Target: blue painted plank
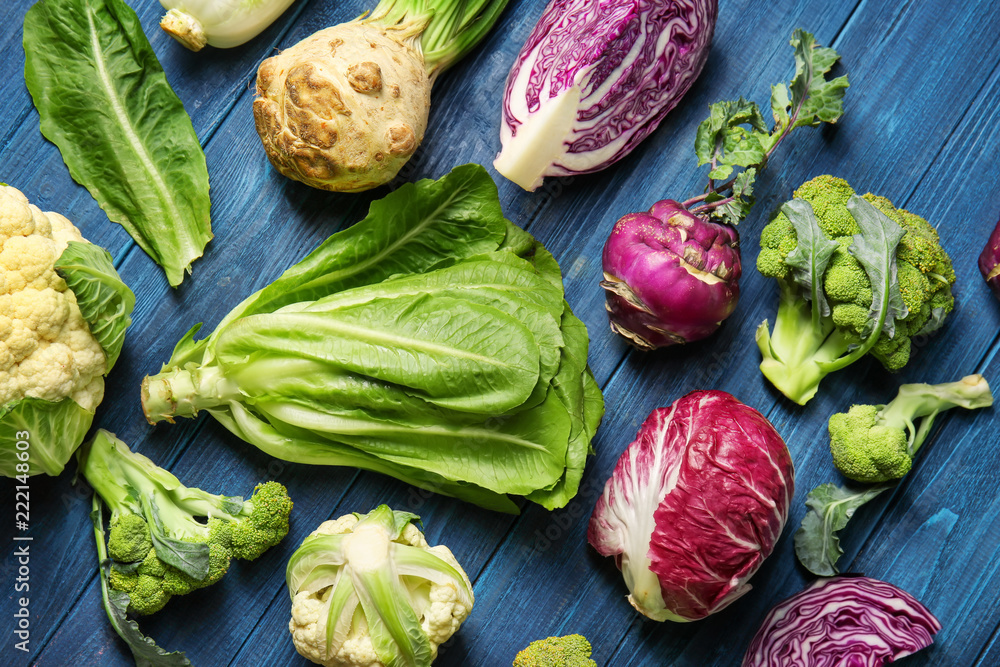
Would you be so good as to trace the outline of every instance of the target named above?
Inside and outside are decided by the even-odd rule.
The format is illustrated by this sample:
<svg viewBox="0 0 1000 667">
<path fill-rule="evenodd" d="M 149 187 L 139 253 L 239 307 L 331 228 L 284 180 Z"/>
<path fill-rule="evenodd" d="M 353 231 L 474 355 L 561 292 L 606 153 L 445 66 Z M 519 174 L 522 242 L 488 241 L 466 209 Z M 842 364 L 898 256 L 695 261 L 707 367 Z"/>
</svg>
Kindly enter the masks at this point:
<svg viewBox="0 0 1000 667">
<path fill-rule="evenodd" d="M 256 61 L 271 50 L 359 13 L 368 3 L 298 3 L 265 35 L 241 50 L 189 54 L 156 33 L 156 2 L 138 7 L 158 55 L 193 117 L 209 158 L 216 237 L 184 287 L 171 292 L 159 271 L 69 178 L 55 148 L 43 141 L 20 78 L 21 58 L 16 30 L 0 36 L 1 106 L 0 163 L 25 183 L 28 196 L 73 218 L 91 238 L 114 249 L 124 278 L 141 295 L 122 360 L 112 375 L 98 421 L 196 486 L 243 494 L 262 478 L 286 483 L 297 504 L 290 537 L 256 563 L 240 564 L 218 585 L 174 601 L 142 626 L 169 648 L 185 648 L 198 665 L 307 664 L 295 654 L 286 630 L 289 602 L 283 583 L 283 564 L 300 541 L 323 520 L 383 503 L 422 514 L 431 543 L 448 543 L 475 582 L 477 609 L 436 665 L 504 665 L 528 641 L 551 633 L 583 632 L 593 639 L 599 664 L 737 665 L 744 644 L 769 606 L 808 580 L 793 560 L 790 535 L 801 516 L 805 491 L 835 474 L 825 450 L 825 418 L 852 401 L 882 401 L 901 381 L 950 379 L 952 369 L 994 371 L 1000 309 L 982 286 L 972 260 L 1000 209 L 996 196 L 978 183 L 997 171 L 997 115 L 997 20 L 987 5 L 919 4 L 724 1 L 713 55 L 703 77 L 663 126 L 632 155 L 602 174 L 557 181 L 530 195 L 497 178 L 507 217 L 535 233 L 555 254 L 565 270 L 568 299 L 591 331 L 591 364 L 608 393 L 608 413 L 580 494 L 567 508 L 551 513 L 530 505 L 520 517 L 492 514 L 373 474 L 277 462 L 239 441 L 206 417 L 153 428 L 144 423 L 136 398 L 138 381 L 167 358 L 174 342 L 197 320 L 210 328 L 245 295 L 267 283 L 332 232 L 361 218 L 369 202 L 390 188 L 359 195 L 323 194 L 277 176 L 264 158 L 249 120 L 250 86 Z M 615 460 L 647 413 L 693 388 L 724 388 L 769 415 L 788 441 L 800 473 L 796 507 L 775 554 L 753 580 L 757 590 L 710 620 L 688 625 L 659 624 L 638 617 L 625 602 L 620 574 L 585 544 L 586 520 Z M 758 228 L 798 182 L 829 170 L 891 198 L 938 223 L 960 276 L 959 307 L 945 330 L 925 343 L 911 366 L 894 378 L 869 361 L 827 381 L 823 395 L 804 409 L 790 406 L 759 377 L 752 331 L 774 311 L 774 288 L 752 270 Z M 757 208 L 744 225 L 744 297 L 738 313 L 711 340 L 650 355 L 635 354 L 607 331 L 600 289 L 600 247 L 615 218 L 661 198 L 690 196 L 703 184 L 690 152 L 694 129 L 710 101 L 745 94 L 766 103 L 768 85 L 791 76 L 789 33 L 800 25 L 839 47 L 852 80 L 846 116 L 837 131 L 798 131 L 759 182 Z M 856 519 L 846 543 L 847 561 L 925 596 L 947 624 L 941 643 L 921 664 L 966 664 L 981 651 L 990 665 L 998 532 L 991 519 L 995 493 L 988 483 L 993 457 L 970 461 L 970 445 L 996 434 L 994 413 L 944 418 L 915 475 Z M 62 477 L 32 481 L 38 560 L 32 665 L 130 665 L 129 656 L 98 608 L 86 489 Z M 404 178 L 436 177 L 462 161 L 489 165 L 498 148 L 498 105 L 506 70 L 545 3 L 514 2 L 483 46 L 437 83 L 429 133 Z M 0 17 L 19 23 L 28 1 L 0 6 Z M 943 489 L 969 476 L 975 481 L 954 500 Z M 4 664 L 29 664 L 7 644 L 0 646 Z M 0 582 L 9 582 L 13 563 L 9 555 L 0 562 Z M 12 592 L 0 603 L 0 618 L 15 604 Z M 13 507 L 12 492 L 5 486 L 0 506 Z"/>
</svg>

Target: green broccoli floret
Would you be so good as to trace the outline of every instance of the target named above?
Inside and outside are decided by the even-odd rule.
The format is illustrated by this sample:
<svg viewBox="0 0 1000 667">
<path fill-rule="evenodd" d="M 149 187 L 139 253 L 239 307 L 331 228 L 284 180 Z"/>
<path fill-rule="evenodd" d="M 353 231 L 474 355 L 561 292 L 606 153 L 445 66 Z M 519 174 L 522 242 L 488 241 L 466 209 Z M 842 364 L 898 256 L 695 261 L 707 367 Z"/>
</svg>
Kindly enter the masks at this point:
<svg viewBox="0 0 1000 667">
<path fill-rule="evenodd" d="M 957 382 L 937 384 L 906 384 L 901 386 L 896 397 L 886 405 L 853 405 L 847 413 L 834 414 L 829 421 L 830 446 L 835 466 L 845 476 L 858 482 L 871 483 L 883 482 L 902 477 L 911 469 L 913 457 L 928 436 L 935 418 L 940 412 L 956 407 L 973 409 L 991 406 L 994 398 L 986 381 L 981 375 L 970 375 Z"/>
<path fill-rule="evenodd" d="M 552 637 L 531 642 L 528 646 L 517 654 L 513 663 L 513 667 L 596 667 L 596 662 L 590 658 L 592 650 L 591 644 L 586 638 L 578 634 L 573 634 L 561 637 Z"/>
<path fill-rule="evenodd" d="M 130 599 L 129 610 L 142 615 L 157 612 L 173 595 L 182 595 L 217 582 L 225 575 L 233 558 L 253 560 L 281 541 L 288 532 L 292 503 L 284 486 L 274 481 L 258 485 L 250 499 L 217 495 L 183 485 L 174 475 L 159 467 L 146 457 L 130 451 L 127 445 L 107 431 L 100 430 L 79 452 L 80 471 L 111 511 L 107 549 L 112 562 L 108 578 L 111 588 L 127 593 Z"/>
<path fill-rule="evenodd" d="M 773 331 L 766 320 L 757 330 L 757 342 L 763 356 L 761 370 L 774 386 L 796 403 L 804 404 L 814 396 L 823 377 L 870 354 L 893 372 L 909 363 L 912 337 L 936 330 L 954 306 L 951 288 L 955 281 L 955 272 L 934 228 L 921 217 L 893 206 L 888 199 L 869 194 L 859 198 L 844 179 L 820 175 L 797 188 L 794 198 L 762 231 L 757 267 L 761 274 L 778 280 L 781 297 Z"/>
</svg>

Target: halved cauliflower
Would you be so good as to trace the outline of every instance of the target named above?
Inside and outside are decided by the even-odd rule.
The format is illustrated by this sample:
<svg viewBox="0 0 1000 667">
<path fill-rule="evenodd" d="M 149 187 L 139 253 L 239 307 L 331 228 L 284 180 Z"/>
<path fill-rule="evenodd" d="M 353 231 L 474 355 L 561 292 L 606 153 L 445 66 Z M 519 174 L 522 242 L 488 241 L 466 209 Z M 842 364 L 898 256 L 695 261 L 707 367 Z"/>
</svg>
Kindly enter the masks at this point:
<svg viewBox="0 0 1000 667">
<path fill-rule="evenodd" d="M 471 611 L 474 600 L 470 581 L 450 550 L 442 545 L 431 547 L 413 522 L 420 520 L 416 515 L 392 510 L 384 504 L 366 515 L 352 514 L 321 524 L 303 543 L 288 562 L 287 579 L 292 605 L 289 627 L 297 651 L 312 662 L 329 667 L 382 667 L 388 664 L 430 665 L 437 654 L 437 648 L 454 634 Z"/>
<path fill-rule="evenodd" d="M 71 221 L 57 213 L 40 211 L 17 189 L 0 183 L 0 438 L 0 474 L 8 477 L 44 472 L 56 476 L 81 442 L 104 395 L 104 377 L 118 355 L 135 297 L 118 277 L 107 251 L 87 242 Z M 30 444 L 19 449 L 14 445 L 19 440 Z"/>
</svg>

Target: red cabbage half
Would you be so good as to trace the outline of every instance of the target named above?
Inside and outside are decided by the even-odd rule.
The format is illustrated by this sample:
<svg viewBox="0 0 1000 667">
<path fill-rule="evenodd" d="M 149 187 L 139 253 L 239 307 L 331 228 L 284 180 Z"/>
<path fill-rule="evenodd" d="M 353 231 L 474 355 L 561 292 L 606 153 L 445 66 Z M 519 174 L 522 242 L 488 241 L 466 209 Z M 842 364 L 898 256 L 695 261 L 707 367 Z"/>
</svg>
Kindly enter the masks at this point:
<svg viewBox="0 0 1000 667">
<path fill-rule="evenodd" d="M 769 613 L 751 643 L 741 667 L 876 667 L 890 663 L 930 646 L 941 625 L 931 612 L 912 596 L 891 584 L 867 577 L 843 576 L 818 580 L 809 587 L 775 606 Z"/>
<path fill-rule="evenodd" d="M 748 581 L 772 550 L 786 521 L 794 486 L 793 462 L 783 440 L 765 416 L 722 391 L 694 391 L 675 401 L 671 407 L 654 410 L 642 425 L 635 441 L 624 451 L 595 508 L 588 529 L 588 540 L 602 555 L 614 556 L 631 594 L 627 598 L 638 611 L 654 620 L 689 621 L 701 619 L 725 607 L 750 590 Z"/>
<path fill-rule="evenodd" d="M 691 87 L 706 62 L 718 11 L 717 0 L 551 0 L 515 61 L 506 81 L 501 128 L 501 151 L 494 164 L 499 173 L 529 191 L 538 188 L 546 176 L 562 176 L 599 171 L 630 153 L 661 121 Z"/>
</svg>

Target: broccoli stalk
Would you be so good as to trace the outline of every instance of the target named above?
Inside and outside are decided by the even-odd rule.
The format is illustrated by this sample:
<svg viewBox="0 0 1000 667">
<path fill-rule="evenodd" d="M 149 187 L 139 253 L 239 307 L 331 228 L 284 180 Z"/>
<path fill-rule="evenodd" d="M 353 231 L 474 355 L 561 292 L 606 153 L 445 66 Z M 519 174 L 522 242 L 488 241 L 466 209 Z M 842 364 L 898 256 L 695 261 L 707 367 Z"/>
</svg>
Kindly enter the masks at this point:
<svg viewBox="0 0 1000 667">
<path fill-rule="evenodd" d="M 531 642 L 528 646 L 517 654 L 513 663 L 513 667 L 596 667 L 597 663 L 591 659 L 592 646 L 586 638 L 578 634 L 572 634 L 565 636 L 548 638 Z"/>
<path fill-rule="evenodd" d="M 856 345 L 855 339 L 836 327 L 830 317 L 822 315 L 816 301 L 808 301 L 802 298 L 801 290 L 789 280 L 779 280 L 780 298 L 773 331 L 769 332 L 767 319 L 758 327 L 755 338 L 762 355 L 760 370 L 767 379 L 784 394 L 802 406 L 816 394 L 821 380 L 829 374 L 853 363 L 869 352 L 878 336 L 872 335 L 861 345 Z M 885 320 L 883 312 L 879 325 Z"/>
<path fill-rule="evenodd" d="M 992 405 L 993 397 L 987 381 L 980 375 L 970 375 L 959 381 L 933 385 L 924 383 L 902 385 L 896 397 L 886 405 L 853 405 L 848 412 L 833 415 L 829 420 L 830 446 L 835 466 L 845 476 L 858 482 L 875 483 L 898 479 L 910 471 L 914 455 L 927 438 L 937 415 L 941 412 L 956 407 L 975 409 Z"/>
<path fill-rule="evenodd" d="M 162 608 L 172 595 L 183 594 L 216 582 L 227 572 L 231 558 L 254 560 L 288 533 L 288 519 L 292 506 L 285 487 L 275 481 L 258 485 L 249 501 L 238 497 L 214 495 L 197 488 L 186 487 L 173 475 L 144 456 L 130 451 L 127 445 L 107 431 L 99 430 L 92 440 L 81 449 L 79 455 L 80 471 L 111 511 L 108 551 L 112 561 L 109 577 L 111 588 L 130 594 L 130 610 L 140 614 L 151 614 Z"/>
</svg>

